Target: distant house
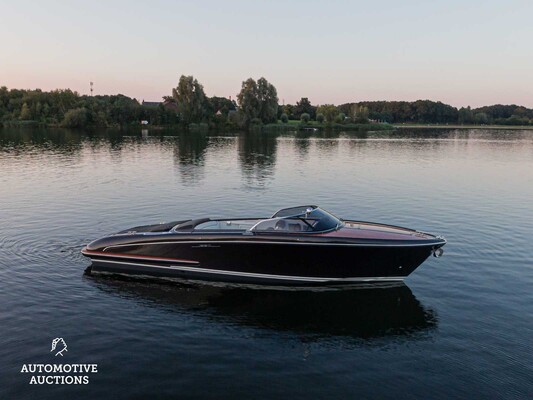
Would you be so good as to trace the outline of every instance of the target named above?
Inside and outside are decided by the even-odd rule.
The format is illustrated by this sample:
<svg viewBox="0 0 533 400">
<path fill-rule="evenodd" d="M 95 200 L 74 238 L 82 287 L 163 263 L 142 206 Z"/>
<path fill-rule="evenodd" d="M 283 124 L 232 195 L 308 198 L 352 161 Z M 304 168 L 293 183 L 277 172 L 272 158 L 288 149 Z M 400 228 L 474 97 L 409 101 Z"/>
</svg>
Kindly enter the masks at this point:
<svg viewBox="0 0 533 400">
<path fill-rule="evenodd" d="M 162 103 L 165 108 L 173 111 L 177 113 L 178 111 L 178 106 L 175 101 L 174 101 L 170 99 L 166 98 L 163 103 Z"/>
<path fill-rule="evenodd" d="M 163 102 L 151 102 L 145 101 L 143 100 L 141 104 L 145 107 L 156 108 L 160 106 L 161 104 L 165 108 L 169 110 L 173 111 L 177 113 L 178 111 L 178 107 L 176 103 L 171 99 L 166 98 Z"/>
<path fill-rule="evenodd" d="M 148 102 L 143 100 L 142 102 L 142 106 L 149 107 L 157 107 L 162 103 L 160 102 Z"/>
</svg>

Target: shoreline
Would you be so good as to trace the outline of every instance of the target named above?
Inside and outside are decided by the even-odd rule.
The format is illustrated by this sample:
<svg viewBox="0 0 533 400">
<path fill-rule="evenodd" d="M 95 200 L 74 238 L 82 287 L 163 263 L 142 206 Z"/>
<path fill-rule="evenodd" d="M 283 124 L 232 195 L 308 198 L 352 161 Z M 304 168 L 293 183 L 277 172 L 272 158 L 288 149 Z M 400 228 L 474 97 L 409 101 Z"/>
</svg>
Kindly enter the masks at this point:
<svg viewBox="0 0 533 400">
<path fill-rule="evenodd" d="M 510 130 L 533 130 L 533 125 L 475 125 L 471 124 L 467 125 L 453 124 L 448 125 L 436 124 L 391 124 L 396 129 L 406 128 L 411 129 L 421 129 L 425 128 L 434 129 L 473 129 Z"/>
<path fill-rule="evenodd" d="M 380 123 L 345 124 L 335 123 L 303 123 L 299 122 L 285 123 L 278 122 L 276 123 L 251 125 L 247 128 L 227 125 L 217 126 L 211 126 L 206 123 L 202 123 L 198 124 L 194 123 L 187 126 L 177 124 L 167 125 L 143 125 L 137 124 L 125 125 L 73 127 L 66 127 L 59 124 L 50 124 L 40 123 L 36 121 L 20 122 L 9 121 L 5 123 L 0 123 L 0 129 L 5 128 L 27 128 L 56 129 L 83 130 L 103 130 L 107 129 L 116 130 L 129 130 L 133 129 L 142 130 L 164 130 L 171 129 L 186 132 L 206 132 L 210 131 L 221 132 L 231 132 L 236 130 L 240 130 L 253 132 L 262 131 L 318 131 L 333 130 L 337 131 L 341 130 L 358 131 L 394 131 L 393 125 Z"/>
<path fill-rule="evenodd" d="M 286 123 L 280 122 L 262 125 L 256 128 L 267 131 L 273 130 L 290 131 L 325 131 L 329 130 L 340 131 L 344 130 L 351 131 L 393 131 L 394 129 L 393 125 L 389 124 L 379 123 L 318 123 L 314 122 L 310 123 L 295 122 Z M 252 126 L 251 129 L 255 129 Z"/>
<path fill-rule="evenodd" d="M 475 125 L 471 124 L 467 125 L 453 124 L 446 125 L 440 124 L 388 124 L 378 123 L 356 124 L 350 123 L 346 124 L 336 123 L 302 123 L 298 122 L 262 124 L 263 125 L 251 125 L 248 129 L 236 127 L 222 126 L 215 127 L 211 126 L 198 126 L 204 124 L 191 124 L 192 126 L 186 127 L 182 125 L 129 125 L 121 126 L 117 125 L 111 126 L 90 126 L 82 128 L 72 128 L 64 127 L 58 124 L 47 124 L 30 121 L 30 123 L 14 123 L 0 123 L 0 129 L 6 128 L 31 129 L 37 128 L 46 129 L 88 130 L 142 130 L 146 129 L 151 130 L 177 130 L 183 132 L 231 132 L 236 130 L 240 130 L 253 132 L 292 131 L 373 131 L 392 132 L 399 129 L 465 129 L 508 130 L 533 130 L 533 125 Z"/>
</svg>

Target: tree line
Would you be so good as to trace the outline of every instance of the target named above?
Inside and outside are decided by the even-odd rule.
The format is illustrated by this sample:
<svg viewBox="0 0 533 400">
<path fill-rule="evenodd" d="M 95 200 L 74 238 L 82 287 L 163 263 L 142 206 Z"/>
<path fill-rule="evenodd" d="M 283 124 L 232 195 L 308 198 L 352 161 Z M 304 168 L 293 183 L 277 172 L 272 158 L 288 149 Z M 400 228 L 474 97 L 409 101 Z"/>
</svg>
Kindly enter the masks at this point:
<svg viewBox="0 0 533 400">
<path fill-rule="evenodd" d="M 533 109 L 515 105 L 495 105 L 476 108 L 465 107 L 457 108 L 443 103 L 428 100 L 406 101 L 380 101 L 347 103 L 336 106 L 332 104 L 313 105 L 308 98 L 302 98 L 295 104 L 279 105 L 279 100 L 275 86 L 262 77 L 256 80 L 250 78 L 242 82 L 236 101 L 225 97 L 207 97 L 201 83 L 192 76 L 181 75 L 177 86 L 159 103 L 146 105 L 133 98 L 122 95 L 100 95 L 94 96 L 82 95 L 69 89 L 52 91 L 11 89 L 0 87 L 0 124 L 39 124 L 69 127 L 103 127 L 137 125 L 144 121 L 154 125 L 182 125 L 186 127 L 227 128 L 249 128 L 255 125 L 299 121 L 303 123 L 334 124 L 380 122 L 397 123 L 533 125 Z"/>
<path fill-rule="evenodd" d="M 7 124 L 17 123 L 22 124 L 31 124 L 35 123 L 47 125 L 63 126 L 72 128 L 96 126 L 108 127 L 129 125 L 133 122 L 138 123 L 142 120 L 149 119 L 160 125 L 177 123 L 178 119 L 175 113 L 162 107 L 152 108 L 142 107 L 138 100 L 122 95 L 114 95 L 92 96 L 82 95 L 69 89 L 46 92 L 39 89 L 33 90 L 8 89 L 0 86 L 0 122 Z"/>
</svg>

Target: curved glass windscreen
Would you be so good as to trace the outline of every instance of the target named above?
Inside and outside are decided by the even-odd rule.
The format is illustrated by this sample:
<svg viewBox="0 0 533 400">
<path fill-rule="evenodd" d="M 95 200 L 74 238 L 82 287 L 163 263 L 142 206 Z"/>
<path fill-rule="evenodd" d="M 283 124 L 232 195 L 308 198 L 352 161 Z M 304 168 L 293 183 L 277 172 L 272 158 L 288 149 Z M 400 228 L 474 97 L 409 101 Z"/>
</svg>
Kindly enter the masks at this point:
<svg viewBox="0 0 533 400">
<path fill-rule="evenodd" d="M 248 230 L 256 224 L 258 220 L 210 220 L 194 226 L 194 230 Z"/>
<path fill-rule="evenodd" d="M 303 206 L 293 207 L 282 209 L 276 212 L 271 218 L 287 217 L 300 216 L 319 208 L 316 206 L 309 205 L 311 206 Z"/>
<path fill-rule="evenodd" d="M 335 229 L 343 224 L 339 219 L 325 211 L 315 206 L 302 206 L 298 207 L 289 208 L 278 211 L 271 219 L 261 221 L 250 230 L 258 232 L 264 231 L 293 232 L 320 232 Z"/>
</svg>

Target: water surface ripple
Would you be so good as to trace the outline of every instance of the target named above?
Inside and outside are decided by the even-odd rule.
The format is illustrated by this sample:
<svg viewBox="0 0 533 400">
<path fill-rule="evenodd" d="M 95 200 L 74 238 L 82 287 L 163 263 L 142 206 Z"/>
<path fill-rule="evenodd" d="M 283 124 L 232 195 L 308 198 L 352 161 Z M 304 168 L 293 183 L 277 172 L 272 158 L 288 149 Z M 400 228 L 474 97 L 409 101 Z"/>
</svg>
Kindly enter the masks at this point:
<svg viewBox="0 0 533 400">
<path fill-rule="evenodd" d="M 4 129 L 0 131 L 0 357 L 0 399 L 115 398 L 353 398 L 408 399 L 491 398 L 522 399 L 533 397 L 533 259 L 530 240 L 533 233 L 533 137 L 532 131 L 438 130 L 400 130 L 392 133 L 189 134 L 165 131 L 137 132 L 74 132 L 62 130 Z M 145 281 L 83 275 L 89 262 L 78 252 L 84 244 L 103 235 L 137 225 L 189 217 L 267 215 L 282 207 L 308 203 L 320 205 L 342 217 L 402 225 L 444 235 L 448 240 L 443 258 L 429 260 L 400 286 L 318 291 L 258 289 L 243 287 Z M 20 372 L 21 364 L 58 362 L 49 352 L 54 337 L 64 337 L 69 349 L 61 363 L 98 363 L 99 371 L 86 386 L 35 386 Z"/>
</svg>

